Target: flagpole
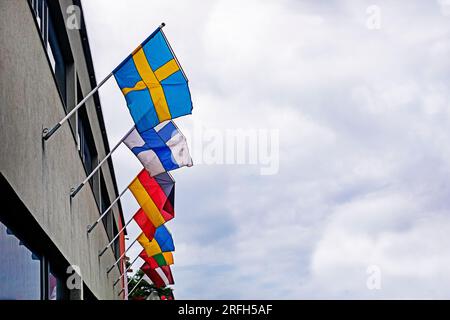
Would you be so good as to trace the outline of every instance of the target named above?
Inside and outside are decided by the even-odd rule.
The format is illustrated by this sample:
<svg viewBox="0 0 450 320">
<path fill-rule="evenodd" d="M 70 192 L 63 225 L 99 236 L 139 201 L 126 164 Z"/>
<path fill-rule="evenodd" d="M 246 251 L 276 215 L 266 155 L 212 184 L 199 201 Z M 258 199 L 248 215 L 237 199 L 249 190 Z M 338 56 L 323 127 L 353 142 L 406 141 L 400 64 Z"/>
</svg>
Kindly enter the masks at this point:
<svg viewBox="0 0 450 320">
<path fill-rule="evenodd" d="M 129 265 L 126 269 L 113 284 L 114 287 L 120 280 L 124 274 L 126 274 L 131 267 L 134 263 L 139 257 L 139 255 L 136 256 L 136 257 Z"/>
<path fill-rule="evenodd" d="M 118 196 L 110 205 L 100 216 L 94 223 L 92 226 L 90 225 L 87 226 L 87 233 L 89 234 L 97 225 L 102 219 L 119 200 L 124 193 L 128 190 L 129 184 Z"/>
<path fill-rule="evenodd" d="M 70 195 L 72 199 L 82 188 L 98 170 L 102 165 L 122 143 L 135 128 L 135 126 L 133 126 L 119 141 L 110 151 L 96 167 L 92 171 L 85 179 L 84 181 L 80 183 L 77 187 L 72 189 Z"/>
<path fill-rule="evenodd" d="M 134 215 L 125 225 L 116 235 L 104 248 L 100 251 L 98 256 L 100 257 L 106 252 L 107 248 L 111 246 L 111 245 L 117 238 L 125 229 L 132 220 L 133 222 L 134 217 Z"/>
<path fill-rule="evenodd" d="M 127 296 L 128 298 L 135 289 L 136 289 L 139 284 L 144 278 L 144 277 L 143 275 L 133 288 L 128 294 Z M 122 292 L 119 292 L 119 296 L 120 294 Z"/>
<path fill-rule="evenodd" d="M 107 274 L 109 274 L 114 267 L 125 255 L 128 250 L 133 246 L 136 241 L 137 241 L 138 237 L 131 243 L 131 244 L 124 252 L 114 263 L 109 269 L 108 267 Z"/>
<path fill-rule="evenodd" d="M 93 89 L 68 113 L 65 117 L 49 130 L 48 128 L 44 128 L 43 133 L 43 140 L 47 140 L 60 128 L 62 124 L 66 121 L 97 91 L 114 73 L 118 68 L 122 66 L 124 62 L 128 60 L 129 56 L 128 56 L 109 74 Z M 161 31 L 165 24 L 163 21 L 158 28 L 143 42 L 150 40 L 160 29 Z"/>
<path fill-rule="evenodd" d="M 180 64 L 178 59 L 173 50 L 168 40 L 167 39 L 163 30 L 161 30 L 161 33 L 163 36 L 167 45 L 168 45 L 169 49 L 175 60 L 178 66 L 181 71 L 184 78 L 185 78 L 186 82 L 189 82 L 187 76 L 185 74 L 183 69 Z"/>
<path fill-rule="evenodd" d="M 66 121 L 88 100 L 93 94 L 97 92 L 100 87 L 114 74 L 111 72 L 93 89 L 74 107 L 65 117 L 49 130 L 48 128 L 44 128 L 43 133 L 43 138 L 44 140 L 48 140 L 59 128 Z"/>
</svg>

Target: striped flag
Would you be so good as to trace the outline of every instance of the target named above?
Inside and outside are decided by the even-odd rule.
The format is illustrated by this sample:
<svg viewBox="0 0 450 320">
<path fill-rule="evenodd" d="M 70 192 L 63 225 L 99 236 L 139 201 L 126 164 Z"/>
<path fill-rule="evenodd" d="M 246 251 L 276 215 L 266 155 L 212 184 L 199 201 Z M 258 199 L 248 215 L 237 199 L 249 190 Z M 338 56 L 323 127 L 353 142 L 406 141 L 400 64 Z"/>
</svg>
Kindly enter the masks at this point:
<svg viewBox="0 0 450 320">
<path fill-rule="evenodd" d="M 154 256 L 163 252 L 170 252 L 175 251 L 175 249 L 173 241 L 172 236 L 168 230 L 165 226 L 166 225 L 162 225 L 156 229 L 153 239 L 147 238 L 143 232 L 138 236 L 137 240 L 144 249 L 148 257 Z"/>
<path fill-rule="evenodd" d="M 186 139 L 176 126 L 173 121 L 166 121 L 153 128 L 140 132 L 136 128 L 128 134 L 124 141 L 125 145 L 135 154 L 142 164 L 152 176 L 179 168 L 185 166 L 192 167 L 192 159 L 189 152 Z"/>
<path fill-rule="evenodd" d="M 144 248 L 139 255 L 139 257 L 149 264 L 153 269 L 157 269 L 156 268 L 161 266 L 170 265 L 174 263 L 173 255 L 172 252 L 163 252 L 159 254 L 157 254 L 151 257 L 148 256 Z"/>
<path fill-rule="evenodd" d="M 141 267 L 141 269 L 150 279 L 156 287 L 160 288 L 165 287 L 170 284 L 174 284 L 174 282 L 170 266 L 162 266 L 154 269 L 150 267 L 149 263 L 144 263 Z"/>
<path fill-rule="evenodd" d="M 164 175 L 160 180 L 150 176 L 147 170 L 143 169 L 128 187 L 133 194 L 142 209 L 154 226 L 157 227 L 174 218 L 173 195 L 173 191 L 175 182 L 173 180 L 169 181 L 170 176 Z M 158 182 L 158 181 L 165 184 L 162 187 Z M 169 192 L 169 197 L 165 194 Z"/>
<path fill-rule="evenodd" d="M 113 72 L 116 81 L 124 96 L 131 115 L 136 125 L 137 129 L 141 132 L 153 127 L 163 121 L 192 113 L 192 104 L 190 92 L 188 86 L 188 81 L 177 60 L 160 27 L 154 32 L 120 64 Z"/>
</svg>

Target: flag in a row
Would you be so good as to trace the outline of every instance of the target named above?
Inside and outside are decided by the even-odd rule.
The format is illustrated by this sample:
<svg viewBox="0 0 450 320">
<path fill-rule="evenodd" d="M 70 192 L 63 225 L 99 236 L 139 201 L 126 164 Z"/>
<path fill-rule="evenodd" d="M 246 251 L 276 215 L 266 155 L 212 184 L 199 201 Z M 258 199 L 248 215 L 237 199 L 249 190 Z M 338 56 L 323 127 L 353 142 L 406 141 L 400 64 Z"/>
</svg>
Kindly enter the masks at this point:
<svg viewBox="0 0 450 320">
<path fill-rule="evenodd" d="M 139 255 L 140 257 L 154 269 L 161 266 L 172 265 L 174 262 L 173 253 L 171 252 L 164 252 L 156 254 L 153 256 L 149 257 L 146 252 L 144 248 Z"/>
<path fill-rule="evenodd" d="M 130 132 L 124 140 L 125 145 L 133 152 L 151 176 L 176 169 L 185 166 L 192 167 L 192 159 L 190 155 L 185 137 L 177 127 L 173 121 L 165 121 L 152 128 L 139 132 L 136 128 Z"/>
<path fill-rule="evenodd" d="M 169 174 L 163 174 L 164 176 L 159 178 L 151 177 L 147 170 L 143 169 L 128 187 L 133 194 L 138 203 L 155 228 L 174 218 L 174 187 L 175 183 Z M 160 185 L 164 183 L 163 187 Z"/>
<path fill-rule="evenodd" d="M 146 255 L 145 263 L 142 268 L 155 284 L 163 286 L 174 283 L 170 268 L 173 263 L 173 251 L 175 250 L 172 237 L 164 224 L 174 218 L 174 181 L 168 172 L 183 167 L 191 167 L 193 162 L 188 149 L 187 140 L 175 123 L 173 119 L 192 113 L 193 106 L 187 78 L 162 30 L 163 23 L 128 56 L 105 78 L 82 99 L 64 118 L 51 128 L 45 128 L 42 133 L 45 142 L 88 100 L 109 78 L 114 77 L 124 97 L 131 116 L 135 125 L 89 174 L 79 185 L 71 190 L 70 195 L 72 199 L 95 174 L 122 142 L 126 145 L 142 164 L 143 169 L 129 185 L 111 204 L 92 225 L 88 225 L 88 234 L 92 231 L 117 202 L 127 189 L 131 191 L 140 207 L 131 219 L 135 221 L 142 231 L 136 240 L 141 244 Z M 99 254 L 99 258 L 114 243 L 114 239 Z M 108 274 L 118 262 L 123 262 L 120 257 L 107 271 Z M 120 232 L 126 229 L 125 225 Z"/>
<path fill-rule="evenodd" d="M 188 82 L 160 27 L 153 33 L 124 60 L 113 72 L 115 78 L 125 98 L 131 115 L 139 132 L 143 132 L 154 127 L 164 121 L 192 113 L 192 105 Z"/>
<path fill-rule="evenodd" d="M 131 183 L 128 187 L 141 207 L 133 216 L 134 221 L 138 224 L 142 231 L 136 239 L 143 248 L 138 257 L 144 261 L 141 269 L 157 287 L 163 287 L 174 283 L 170 265 L 174 264 L 173 255 L 175 248 L 172 237 L 165 224 L 175 217 L 174 202 L 175 182 L 168 172 L 185 166 L 192 167 L 192 160 L 185 137 L 171 119 L 192 113 L 192 103 L 187 79 L 162 30 L 158 28 L 112 72 L 124 96 L 135 126 L 122 141 L 139 160 L 144 168 Z"/>
<path fill-rule="evenodd" d="M 157 254 L 164 252 L 171 252 L 175 250 L 175 249 L 171 233 L 170 233 L 164 224 L 156 229 L 154 236 L 152 239 L 147 238 L 143 232 L 138 236 L 137 240 L 141 245 L 144 249 L 149 257 L 151 257 Z"/>
<path fill-rule="evenodd" d="M 141 270 L 148 276 L 155 286 L 160 288 L 172 284 L 174 284 L 174 282 L 170 266 L 163 266 L 155 268 L 152 268 L 148 263 L 144 263 L 141 267 Z"/>
</svg>

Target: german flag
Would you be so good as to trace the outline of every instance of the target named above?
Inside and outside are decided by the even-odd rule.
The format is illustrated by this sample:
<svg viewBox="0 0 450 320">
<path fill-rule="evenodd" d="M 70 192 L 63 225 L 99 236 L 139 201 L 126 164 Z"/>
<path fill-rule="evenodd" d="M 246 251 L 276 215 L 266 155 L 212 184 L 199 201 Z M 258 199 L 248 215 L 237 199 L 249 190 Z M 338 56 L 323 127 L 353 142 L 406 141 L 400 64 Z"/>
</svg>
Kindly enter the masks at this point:
<svg viewBox="0 0 450 320">
<path fill-rule="evenodd" d="M 172 179 L 172 187 L 168 197 L 167 193 L 167 175 L 164 175 L 164 179 L 159 179 L 158 176 L 151 177 L 147 170 L 143 169 L 129 186 L 129 190 L 131 191 L 144 212 L 153 225 L 157 227 L 174 218 L 173 196 L 172 196 L 175 182 Z M 165 185 L 161 186 L 157 181 L 164 181 Z"/>
</svg>

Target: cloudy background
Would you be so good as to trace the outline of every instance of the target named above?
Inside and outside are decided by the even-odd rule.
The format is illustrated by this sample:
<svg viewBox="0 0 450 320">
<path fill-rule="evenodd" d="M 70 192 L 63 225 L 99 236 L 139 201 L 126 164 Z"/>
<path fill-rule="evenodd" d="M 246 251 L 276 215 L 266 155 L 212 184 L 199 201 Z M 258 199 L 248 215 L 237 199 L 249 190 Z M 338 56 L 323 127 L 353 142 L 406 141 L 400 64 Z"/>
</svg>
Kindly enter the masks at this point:
<svg viewBox="0 0 450 320">
<path fill-rule="evenodd" d="M 192 149 L 195 167 L 176 170 L 176 218 L 168 223 L 176 245 L 174 273 L 176 298 L 194 299 L 389 298 L 450 298 L 450 2 L 446 0 L 432 1 L 329 1 L 326 5 L 318 1 L 247 1 L 227 0 L 205 1 L 121 1 L 96 0 L 82 2 L 98 81 L 107 74 L 163 21 L 167 24 L 164 30 L 189 78 L 194 107 L 193 115 L 177 120 L 182 131 L 208 146 L 208 137 L 191 135 L 195 127 L 222 132 L 227 129 L 279 129 L 279 172 L 274 175 L 261 175 L 258 165 L 202 165 L 203 153 Z M 114 81 L 110 81 L 100 91 L 110 145 L 114 145 L 132 125 L 124 100 Z M 140 164 L 124 146 L 113 156 L 119 188 L 126 186 L 139 170 Z M 381 290 L 369 290 L 367 283 L 372 270 L 379 270 L 381 277 Z M 138 206 L 128 193 L 123 200 L 124 216 L 129 219 Z M 382 15 L 380 29 L 368 29 L 373 12 L 370 5 L 376 5 Z M 131 241 L 138 234 L 137 227 L 128 229 Z"/>
</svg>

